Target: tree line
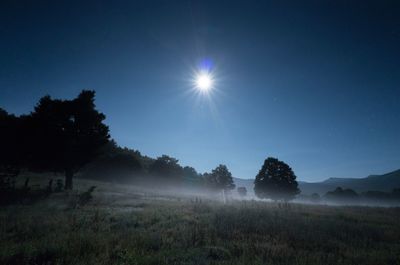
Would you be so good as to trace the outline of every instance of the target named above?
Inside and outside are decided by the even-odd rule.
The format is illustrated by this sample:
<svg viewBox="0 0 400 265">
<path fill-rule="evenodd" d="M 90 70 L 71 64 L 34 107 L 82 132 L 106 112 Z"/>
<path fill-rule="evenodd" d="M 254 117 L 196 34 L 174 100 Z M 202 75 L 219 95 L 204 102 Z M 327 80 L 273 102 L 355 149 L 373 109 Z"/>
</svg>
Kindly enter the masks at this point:
<svg viewBox="0 0 400 265">
<path fill-rule="evenodd" d="M 317 193 L 314 193 L 309 196 L 302 195 L 301 200 L 308 200 L 314 203 L 329 202 L 341 204 L 351 203 L 352 204 L 364 203 L 373 204 L 398 204 L 400 201 L 400 188 L 394 188 L 391 192 L 375 191 L 371 190 L 359 193 L 358 193 L 352 189 L 346 188 L 338 187 L 333 190 L 328 192 L 322 196 Z"/>
<path fill-rule="evenodd" d="M 142 155 L 140 151 L 121 147 L 113 140 L 104 145 L 101 149 L 100 155 L 95 158 L 82 169 L 80 176 L 86 178 L 119 183 L 135 183 L 152 185 L 157 182 L 160 185 L 180 186 L 218 191 L 223 190 L 228 191 L 235 188 L 232 175 L 226 165 L 219 165 L 209 173 L 207 172 L 202 174 L 196 171 L 196 169 L 190 166 L 181 166 L 178 159 L 167 155 L 163 155 L 154 159 L 150 157 Z"/>
<path fill-rule="evenodd" d="M 26 115 L 16 116 L 0 108 L 0 187 L 8 179 L 17 176 L 21 170 L 61 173 L 65 175 L 64 188 L 68 190 L 73 188 L 73 177 L 79 172 L 81 176 L 109 181 L 124 182 L 135 180 L 156 180 L 159 184 L 182 185 L 205 188 L 216 191 L 232 191 L 235 187 L 232 175 L 226 165 L 219 165 L 209 173 L 200 174 L 192 167 L 187 166 L 182 167 L 177 159 L 167 155 L 163 155 L 155 159 L 143 155 L 138 151 L 126 148 L 119 147 L 115 141 L 111 139 L 108 126 L 104 123 L 105 115 L 96 109 L 95 100 L 95 91 L 83 90 L 77 97 L 71 100 L 54 99 L 49 96 L 45 96 L 39 100 L 32 112 Z M 275 158 L 267 158 L 255 179 L 255 194 L 260 198 L 268 198 L 274 200 L 291 200 L 300 192 L 298 186 L 294 172 L 286 163 Z M 239 186 L 238 193 L 242 196 L 246 194 L 245 188 Z"/>
</svg>

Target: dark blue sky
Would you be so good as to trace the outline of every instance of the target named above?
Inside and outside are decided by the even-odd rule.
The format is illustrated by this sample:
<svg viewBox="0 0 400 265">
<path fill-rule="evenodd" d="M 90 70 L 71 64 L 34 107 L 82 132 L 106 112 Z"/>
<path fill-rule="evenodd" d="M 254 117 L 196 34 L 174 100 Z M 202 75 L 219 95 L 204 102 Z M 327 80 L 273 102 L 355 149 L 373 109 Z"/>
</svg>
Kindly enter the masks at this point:
<svg viewBox="0 0 400 265">
<path fill-rule="evenodd" d="M 400 168 L 400 5 L 398 1 L 276 1 L 272 3 L 268 1 L 107 1 L 48 1 L 2 1 L 0 5 L 0 106 L 13 113 L 20 114 L 30 112 L 39 98 L 46 94 L 56 97 L 73 98 L 84 88 L 97 90 L 97 107 L 106 114 L 113 138 L 121 145 L 140 150 L 144 154 L 155 157 L 164 153 L 179 158 L 181 165 L 191 165 L 201 172 L 209 171 L 220 163 L 225 163 L 236 177 L 254 178 L 266 156 L 274 156 L 290 164 L 300 180 L 317 181 L 329 177 L 361 177 L 375 173 L 383 173 Z M 213 60 L 216 85 L 209 98 L 197 95 L 192 86 L 193 71 L 205 57 Z"/>
</svg>

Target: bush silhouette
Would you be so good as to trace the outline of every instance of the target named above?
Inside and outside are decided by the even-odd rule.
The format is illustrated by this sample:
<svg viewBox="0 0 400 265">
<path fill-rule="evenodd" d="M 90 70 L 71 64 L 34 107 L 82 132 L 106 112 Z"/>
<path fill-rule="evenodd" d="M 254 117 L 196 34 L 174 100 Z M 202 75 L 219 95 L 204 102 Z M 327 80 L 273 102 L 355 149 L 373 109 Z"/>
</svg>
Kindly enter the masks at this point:
<svg viewBox="0 0 400 265">
<path fill-rule="evenodd" d="M 354 190 L 350 189 L 344 189 L 340 187 L 338 187 L 333 191 L 327 192 L 324 197 L 328 200 L 335 201 L 343 202 L 348 201 L 353 201 L 358 199 L 360 197 L 359 196 Z"/>
</svg>

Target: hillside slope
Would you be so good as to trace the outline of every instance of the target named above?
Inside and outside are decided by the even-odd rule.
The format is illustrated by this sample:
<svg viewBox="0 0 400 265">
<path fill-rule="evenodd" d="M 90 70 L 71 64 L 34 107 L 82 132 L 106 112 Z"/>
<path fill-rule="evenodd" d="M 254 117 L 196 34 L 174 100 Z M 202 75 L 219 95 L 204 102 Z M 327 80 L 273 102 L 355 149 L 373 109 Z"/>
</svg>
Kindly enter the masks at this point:
<svg viewBox="0 0 400 265">
<path fill-rule="evenodd" d="M 367 177 L 363 178 L 330 178 L 324 181 L 312 183 L 308 182 L 299 181 L 299 186 L 302 194 L 307 194 L 318 193 L 322 195 L 329 191 L 333 190 L 337 187 L 348 188 L 352 189 L 358 192 L 364 192 L 369 190 L 382 191 L 389 192 L 396 188 L 400 188 L 400 169 L 385 174 L 379 175 L 371 175 Z M 242 186 L 247 188 L 249 195 L 254 193 L 253 189 L 254 185 L 254 179 L 242 179 L 234 178 L 237 187 Z"/>
<path fill-rule="evenodd" d="M 363 178 L 330 178 L 322 182 L 318 183 L 302 183 L 300 186 L 305 194 L 312 192 L 324 193 L 335 188 L 339 186 L 343 188 L 349 188 L 354 190 L 358 192 L 364 192 L 370 190 L 389 192 L 396 188 L 400 188 L 400 169 L 395 171 L 380 175 L 371 175 L 367 177 Z"/>
</svg>

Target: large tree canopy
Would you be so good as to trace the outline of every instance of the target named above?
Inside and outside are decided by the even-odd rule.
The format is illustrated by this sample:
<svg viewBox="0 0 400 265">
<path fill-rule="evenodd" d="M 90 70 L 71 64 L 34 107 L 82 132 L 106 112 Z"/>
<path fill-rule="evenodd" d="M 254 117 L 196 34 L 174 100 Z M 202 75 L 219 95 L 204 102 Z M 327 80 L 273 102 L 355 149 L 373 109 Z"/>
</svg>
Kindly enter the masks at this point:
<svg viewBox="0 0 400 265">
<path fill-rule="evenodd" d="M 254 187 L 255 194 L 260 198 L 268 198 L 274 200 L 282 200 L 287 201 L 292 199 L 299 193 L 298 184 L 296 180 L 296 176 L 291 168 L 285 163 L 275 158 L 270 157 L 265 160 L 263 165 L 261 169 L 255 178 Z"/>
<path fill-rule="evenodd" d="M 95 92 L 83 90 L 78 97 L 72 100 L 64 100 L 52 99 L 48 96 L 42 98 L 35 108 L 34 112 L 30 115 L 31 133 L 31 140 L 33 156 L 31 162 L 31 167 L 37 170 L 48 170 L 58 172 L 65 172 L 66 176 L 66 180 L 65 185 L 66 189 L 72 189 L 72 180 L 73 174 L 97 155 L 101 147 L 108 142 L 109 136 L 109 129 L 104 123 L 105 115 L 97 111 L 94 104 L 95 96 Z"/>
</svg>

